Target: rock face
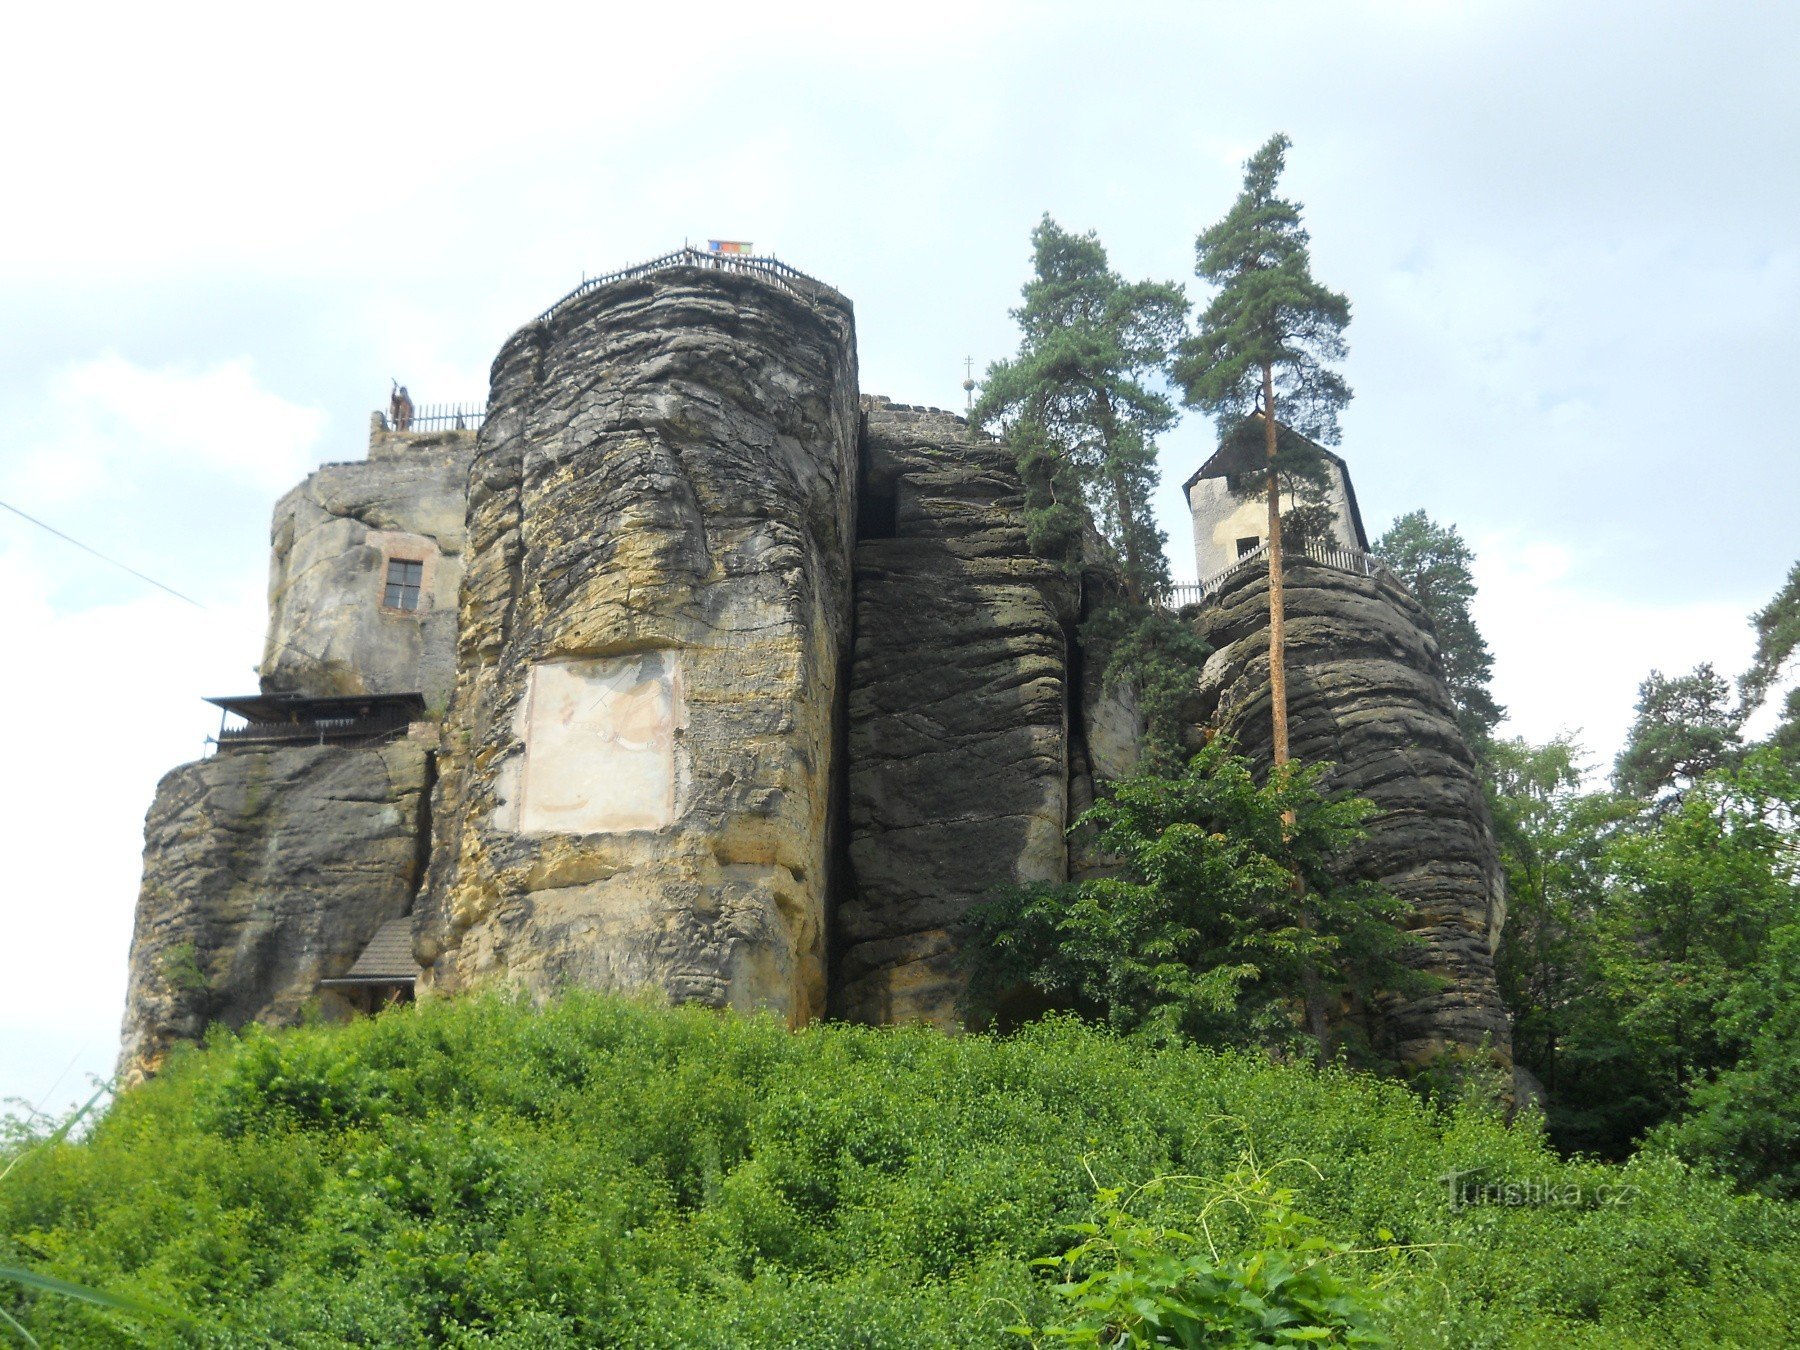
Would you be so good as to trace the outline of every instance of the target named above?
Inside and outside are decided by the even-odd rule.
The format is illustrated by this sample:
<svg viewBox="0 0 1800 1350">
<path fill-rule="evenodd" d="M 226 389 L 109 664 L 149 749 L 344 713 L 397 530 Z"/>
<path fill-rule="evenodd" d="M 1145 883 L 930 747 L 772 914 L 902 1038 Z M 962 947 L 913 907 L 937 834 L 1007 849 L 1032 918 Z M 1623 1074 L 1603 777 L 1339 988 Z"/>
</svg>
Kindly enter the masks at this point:
<svg viewBox="0 0 1800 1350">
<path fill-rule="evenodd" d="M 566 984 L 615 989 L 658 987 L 678 999 L 775 1010 L 798 1023 L 822 1011 L 842 667 L 848 656 L 858 417 L 853 322 L 849 302 L 820 285 L 680 266 L 611 283 L 572 300 L 510 339 L 495 362 L 489 412 L 473 467 L 459 659 L 429 890 L 416 936 L 428 991 L 500 982 L 542 994 Z"/>
<path fill-rule="evenodd" d="M 1428 616 L 1404 589 L 1385 573 L 1367 578 L 1301 558 L 1291 558 L 1286 572 L 1287 660 L 1291 754 L 1298 760 L 1334 762 L 1332 785 L 1371 799 L 1381 810 L 1368 823 L 1369 836 L 1347 863 L 1347 874 L 1374 879 L 1413 908 L 1412 928 L 1425 940 L 1419 965 L 1445 981 L 1441 991 L 1409 1002 L 1392 1001 L 1382 1009 L 1383 1029 L 1401 1063 L 1421 1065 L 1449 1049 L 1473 1050 L 1486 1042 L 1504 1063 L 1510 1064 L 1510 1025 L 1494 979 L 1493 953 L 1504 917 L 1503 885 L 1489 814 L 1443 676 Z M 1230 577 L 1199 612 L 1197 630 L 1216 647 L 1201 677 L 1201 690 L 1213 727 L 1231 736 L 1241 751 L 1267 763 L 1272 753 L 1268 680 L 1268 589 L 1266 568 L 1256 564 Z"/>
<path fill-rule="evenodd" d="M 914 412 L 871 399 L 864 442 L 866 478 L 856 564 L 855 650 L 849 690 L 848 779 L 850 883 L 838 908 L 833 1009 L 840 1016 L 875 1023 L 923 1020 L 947 1027 L 960 1025 L 953 928 L 966 909 L 998 884 L 1066 878 L 1069 811 L 1072 631 L 1079 609 L 1079 586 L 1026 548 L 1020 487 L 1009 453 L 969 432 L 951 415 Z"/>
<path fill-rule="evenodd" d="M 288 1023 L 307 1007 L 347 1014 L 350 986 L 406 987 L 405 926 L 386 929 L 349 981 L 336 985 L 388 921 L 407 917 L 423 995 L 493 984 L 546 995 L 563 986 L 658 990 L 675 999 L 809 1017 L 961 1025 L 958 922 L 999 885 L 1080 877 L 1108 865 L 1071 826 L 1105 781 L 1133 769 L 1141 728 L 1128 691 L 1107 691 L 1078 634 L 1117 584 L 1095 554 L 1078 577 L 1030 552 L 1012 456 L 947 413 L 858 398 L 852 308 L 843 297 L 780 266 L 683 254 L 586 286 L 510 339 L 494 363 L 488 416 L 480 434 L 376 431 L 365 462 L 327 465 L 282 499 L 275 516 L 264 693 L 421 695 L 441 721 L 382 744 L 295 745 L 307 735 L 351 735 L 341 702 L 267 724 L 283 744 L 243 738 L 164 779 L 149 818 L 125 1029 L 124 1068 L 137 1076 L 211 1021 Z M 1383 808 L 1352 866 L 1410 901 L 1443 993 L 1384 1011 L 1403 1059 L 1508 1039 L 1490 958 L 1501 915 L 1493 839 L 1422 612 L 1395 584 L 1296 562 L 1290 590 L 1294 752 L 1339 763 L 1338 780 Z M 1196 622 L 1218 648 L 1201 680 L 1214 722 L 1252 754 L 1267 753 L 1266 585 L 1252 567 L 1212 596 Z"/>
<path fill-rule="evenodd" d="M 407 913 L 421 869 L 428 762 L 425 747 L 418 741 L 402 739 L 372 747 L 294 746 L 240 749 L 176 769 L 162 780 L 147 820 L 144 876 L 136 916 L 121 1064 L 128 1082 L 155 1068 L 175 1039 L 196 1039 L 208 1024 L 289 1023 L 317 996 L 329 1016 L 331 995 L 318 993 L 319 980 L 343 975 L 384 920 Z"/>
<path fill-rule="evenodd" d="M 419 692 L 434 712 L 442 712 L 453 683 L 469 462 L 474 452 L 474 432 L 398 433 L 374 428 L 367 460 L 324 465 L 281 499 L 274 511 L 269 596 L 270 620 L 261 671 L 264 692 L 299 692 L 312 695 Z M 422 580 L 411 608 L 385 603 L 389 562 L 418 562 Z"/>
</svg>

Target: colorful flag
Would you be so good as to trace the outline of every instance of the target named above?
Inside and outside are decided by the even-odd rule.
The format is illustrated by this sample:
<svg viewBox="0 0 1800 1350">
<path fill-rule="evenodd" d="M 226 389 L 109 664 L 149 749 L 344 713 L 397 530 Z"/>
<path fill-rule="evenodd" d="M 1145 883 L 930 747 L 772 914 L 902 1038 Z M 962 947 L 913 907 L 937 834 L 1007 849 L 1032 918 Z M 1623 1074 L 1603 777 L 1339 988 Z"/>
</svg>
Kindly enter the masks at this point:
<svg viewBox="0 0 1800 1350">
<path fill-rule="evenodd" d="M 744 241 L 718 240 L 714 239 L 708 241 L 708 251 L 716 253 L 733 254 L 750 254 L 754 250 L 751 243 Z"/>
</svg>

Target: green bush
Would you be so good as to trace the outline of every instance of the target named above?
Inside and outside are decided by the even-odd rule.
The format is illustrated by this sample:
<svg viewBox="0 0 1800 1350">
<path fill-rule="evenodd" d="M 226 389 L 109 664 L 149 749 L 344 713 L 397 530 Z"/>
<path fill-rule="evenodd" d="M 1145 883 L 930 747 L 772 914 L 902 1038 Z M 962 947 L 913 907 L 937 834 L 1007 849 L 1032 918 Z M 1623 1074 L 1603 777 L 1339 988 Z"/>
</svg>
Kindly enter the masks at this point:
<svg viewBox="0 0 1800 1350">
<path fill-rule="evenodd" d="M 1251 1146 L 1263 1158 L 1305 1161 L 1282 1178 L 1333 1245 L 1330 1274 L 1352 1292 L 1392 1272 L 1391 1246 L 1420 1251 L 1371 1315 L 1399 1346 L 1787 1344 L 1800 1336 L 1800 1225 L 1790 1204 L 1746 1196 L 1668 1156 L 1617 1166 L 1559 1161 L 1532 1123 L 1510 1128 L 1475 1106 L 1440 1111 L 1391 1082 L 1191 1049 L 1158 1050 L 1056 1018 L 1008 1040 L 829 1026 L 791 1034 L 772 1021 L 578 996 L 539 1010 L 493 998 L 424 1005 L 341 1026 L 227 1037 L 174 1056 L 160 1078 L 123 1096 L 83 1139 L 39 1147 L 0 1185 L 0 1265 L 19 1266 L 187 1315 L 191 1322 L 136 1323 L 121 1313 L 0 1287 L 0 1305 L 49 1346 L 1019 1346 L 1008 1325 L 1051 1325 L 1066 1309 L 1039 1261 L 1064 1254 L 1071 1225 L 1091 1218 L 1093 1192 L 1177 1174 L 1223 1184 Z M 1211 1227 L 1221 1262 L 1244 1264 L 1272 1245 L 1259 1215 L 1231 1210 Z M 1164 1230 L 1193 1220 L 1192 1195 L 1165 1186 L 1133 1202 L 1134 1219 Z M 1555 1189 L 1552 1202 L 1508 1203 L 1507 1185 Z M 1443 1178 L 1456 1172 L 1500 1189 L 1456 1196 Z"/>
</svg>

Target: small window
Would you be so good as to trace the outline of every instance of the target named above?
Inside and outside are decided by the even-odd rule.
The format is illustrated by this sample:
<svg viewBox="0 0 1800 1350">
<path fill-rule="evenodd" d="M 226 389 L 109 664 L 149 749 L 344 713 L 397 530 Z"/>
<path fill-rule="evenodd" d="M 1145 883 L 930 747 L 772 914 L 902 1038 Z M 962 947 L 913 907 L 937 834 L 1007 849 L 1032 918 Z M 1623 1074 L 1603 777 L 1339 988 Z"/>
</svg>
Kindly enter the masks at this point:
<svg viewBox="0 0 1800 1350">
<path fill-rule="evenodd" d="M 384 607 L 407 611 L 417 611 L 423 575 L 423 562 L 390 558 L 387 564 L 386 582 L 383 603 Z"/>
<path fill-rule="evenodd" d="M 1253 552 L 1261 545 L 1262 541 L 1259 536 L 1249 536 L 1236 539 L 1237 557 L 1242 558 Z"/>
</svg>

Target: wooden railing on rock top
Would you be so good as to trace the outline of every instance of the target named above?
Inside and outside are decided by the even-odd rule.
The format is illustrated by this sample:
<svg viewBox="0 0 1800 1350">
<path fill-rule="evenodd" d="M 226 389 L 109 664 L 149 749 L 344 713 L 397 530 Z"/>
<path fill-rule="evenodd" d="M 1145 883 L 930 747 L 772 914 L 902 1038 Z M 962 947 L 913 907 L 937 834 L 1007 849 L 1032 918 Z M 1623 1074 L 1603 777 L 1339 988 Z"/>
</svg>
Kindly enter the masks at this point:
<svg viewBox="0 0 1800 1350">
<path fill-rule="evenodd" d="M 1164 602 L 1167 607 L 1176 608 L 1205 602 L 1227 582 L 1248 568 L 1266 562 L 1268 547 L 1266 541 L 1235 560 L 1231 565 L 1196 583 L 1176 583 L 1165 593 Z M 1298 555 L 1334 569 L 1365 577 L 1392 576 L 1385 564 L 1372 554 L 1333 544 L 1309 543 L 1296 548 L 1290 545 L 1285 551 L 1288 556 Z"/>
<path fill-rule="evenodd" d="M 743 254 L 714 253 L 686 246 L 647 262 L 589 279 L 540 314 L 533 322 L 542 324 L 575 301 L 608 284 L 677 267 L 697 267 L 754 275 L 796 295 L 804 297 L 805 293 L 795 282 L 802 282 L 828 291 L 834 288 L 772 257 Z"/>
</svg>

